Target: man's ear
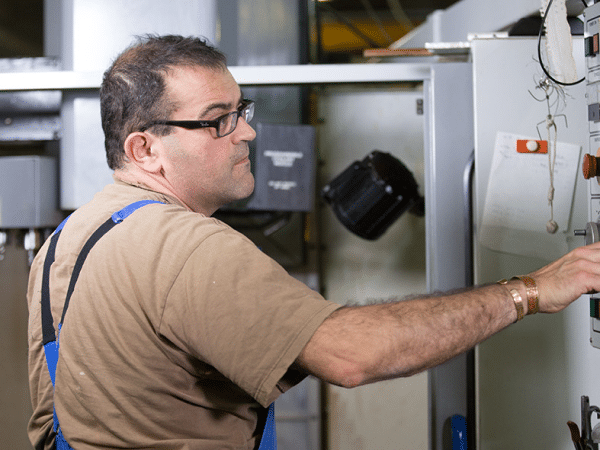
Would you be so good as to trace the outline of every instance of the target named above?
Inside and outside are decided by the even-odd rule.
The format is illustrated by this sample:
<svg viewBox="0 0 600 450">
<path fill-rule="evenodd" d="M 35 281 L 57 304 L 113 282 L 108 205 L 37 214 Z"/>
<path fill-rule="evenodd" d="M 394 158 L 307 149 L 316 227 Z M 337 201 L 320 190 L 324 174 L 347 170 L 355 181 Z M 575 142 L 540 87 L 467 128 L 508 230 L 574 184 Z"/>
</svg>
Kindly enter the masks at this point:
<svg viewBox="0 0 600 450">
<path fill-rule="evenodd" d="M 161 170 L 161 164 L 157 155 L 152 149 L 152 145 L 154 137 L 143 132 L 135 132 L 130 134 L 126 139 L 124 145 L 125 154 L 130 163 L 135 165 L 146 172 L 156 173 Z"/>
</svg>

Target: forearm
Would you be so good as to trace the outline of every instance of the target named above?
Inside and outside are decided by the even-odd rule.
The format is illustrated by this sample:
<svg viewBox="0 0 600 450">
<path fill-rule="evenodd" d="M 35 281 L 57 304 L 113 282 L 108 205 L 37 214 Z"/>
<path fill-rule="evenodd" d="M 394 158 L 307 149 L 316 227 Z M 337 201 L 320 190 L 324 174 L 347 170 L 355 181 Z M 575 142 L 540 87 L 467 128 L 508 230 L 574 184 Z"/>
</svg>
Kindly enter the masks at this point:
<svg viewBox="0 0 600 450">
<path fill-rule="evenodd" d="M 495 284 L 490 286 L 454 294 L 365 306 L 344 308 L 331 315 L 317 331 L 298 359 L 298 363 L 310 372 L 330 383 L 351 387 L 391 378 L 412 375 L 441 363 L 469 349 L 515 321 L 517 316 L 513 300 L 506 287 Z"/>
<path fill-rule="evenodd" d="M 344 308 L 335 312 L 321 324 L 296 361 L 300 368 L 330 383 L 350 387 L 390 378 L 410 375 L 439 364 L 471 348 L 517 320 L 517 306 L 522 299 L 526 306 L 529 295 L 533 298 L 534 312 L 552 313 L 560 311 L 585 293 L 600 292 L 600 242 L 576 249 L 554 262 L 530 274 L 529 278 L 536 288 L 529 293 L 521 281 L 512 280 L 506 285 L 495 284 L 461 293 L 374 305 Z M 511 289 L 515 289 L 515 296 L 511 295 Z"/>
</svg>

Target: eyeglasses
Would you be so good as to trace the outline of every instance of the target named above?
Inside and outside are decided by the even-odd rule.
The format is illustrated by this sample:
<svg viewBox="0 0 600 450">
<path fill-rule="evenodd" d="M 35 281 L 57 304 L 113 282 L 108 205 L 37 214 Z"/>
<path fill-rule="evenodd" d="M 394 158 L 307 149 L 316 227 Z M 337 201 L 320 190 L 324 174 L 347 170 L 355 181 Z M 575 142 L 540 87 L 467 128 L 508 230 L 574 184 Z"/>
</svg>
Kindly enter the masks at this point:
<svg viewBox="0 0 600 450">
<path fill-rule="evenodd" d="M 181 127 L 189 130 L 212 127 L 216 129 L 217 137 L 224 137 L 233 132 L 236 128 L 239 117 L 243 117 L 247 123 L 251 121 L 254 115 L 255 107 L 255 101 L 244 99 L 237 110 L 221 116 L 214 120 L 174 120 L 158 121 L 152 122 L 141 128 L 142 133 L 154 125 L 165 125 Z"/>
</svg>

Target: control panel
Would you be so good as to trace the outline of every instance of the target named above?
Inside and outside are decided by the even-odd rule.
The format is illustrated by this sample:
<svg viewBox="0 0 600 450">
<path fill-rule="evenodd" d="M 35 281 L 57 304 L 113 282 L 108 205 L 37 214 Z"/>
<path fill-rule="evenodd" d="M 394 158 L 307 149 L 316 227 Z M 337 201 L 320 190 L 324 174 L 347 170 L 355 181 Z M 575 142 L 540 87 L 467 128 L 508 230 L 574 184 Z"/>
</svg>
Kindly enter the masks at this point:
<svg viewBox="0 0 600 450">
<path fill-rule="evenodd" d="M 585 9 L 584 13 L 585 21 L 585 36 L 584 40 L 586 65 L 586 94 L 588 113 L 590 154 L 585 154 L 583 162 L 583 173 L 585 178 L 589 180 L 589 221 L 584 232 L 586 245 L 600 240 L 600 2 Z M 590 342 L 595 348 L 600 348 L 600 294 L 590 295 Z"/>
</svg>

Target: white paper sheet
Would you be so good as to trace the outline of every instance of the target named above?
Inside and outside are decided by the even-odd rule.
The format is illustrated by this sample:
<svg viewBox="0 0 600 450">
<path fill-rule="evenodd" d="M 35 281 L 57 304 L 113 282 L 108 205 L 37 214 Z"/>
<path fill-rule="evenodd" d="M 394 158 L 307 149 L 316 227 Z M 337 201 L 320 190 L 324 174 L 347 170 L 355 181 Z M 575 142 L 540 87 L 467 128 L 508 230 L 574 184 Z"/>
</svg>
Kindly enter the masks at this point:
<svg viewBox="0 0 600 450">
<path fill-rule="evenodd" d="M 548 154 L 520 153 L 516 151 L 517 139 L 536 139 L 531 137 L 497 132 L 492 164 L 482 219 L 478 235 L 482 245 L 497 251 L 538 257 L 550 260 L 557 258 L 568 251 L 565 231 L 569 229 L 569 223 L 581 150 L 581 146 L 558 142 L 554 172 L 554 219 L 560 227 L 555 234 L 547 233 L 546 225 L 551 216 L 548 194 L 550 183 L 549 161 Z"/>
</svg>

